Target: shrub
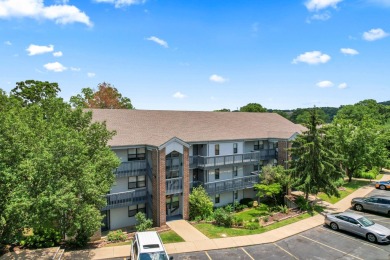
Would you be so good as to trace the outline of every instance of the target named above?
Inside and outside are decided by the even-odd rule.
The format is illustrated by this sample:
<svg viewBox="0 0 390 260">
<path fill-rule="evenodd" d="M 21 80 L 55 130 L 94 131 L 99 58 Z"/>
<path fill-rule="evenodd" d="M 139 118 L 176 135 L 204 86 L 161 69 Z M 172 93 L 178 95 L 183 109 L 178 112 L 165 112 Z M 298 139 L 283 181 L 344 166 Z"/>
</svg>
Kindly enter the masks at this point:
<svg viewBox="0 0 390 260">
<path fill-rule="evenodd" d="M 295 201 L 295 202 L 301 210 L 306 211 L 311 211 L 312 209 L 312 207 L 310 203 L 302 196 L 298 196 Z"/>
<path fill-rule="evenodd" d="M 247 205 L 248 207 L 252 207 L 253 205 L 253 199 L 251 198 L 245 198 L 241 199 L 239 203 L 242 205 Z"/>
<path fill-rule="evenodd" d="M 240 210 L 240 206 L 241 206 L 239 202 L 238 201 L 234 201 L 233 206 L 233 207 L 235 211 L 239 211 Z"/>
<path fill-rule="evenodd" d="M 242 226 L 243 224 L 243 218 L 236 216 L 234 216 L 233 219 L 233 224 L 237 226 Z"/>
<path fill-rule="evenodd" d="M 264 216 L 263 218 L 264 222 L 268 222 L 269 220 L 269 216 Z"/>
<path fill-rule="evenodd" d="M 229 204 L 224 207 L 225 211 L 229 212 L 233 212 L 234 211 L 233 204 Z"/>
<path fill-rule="evenodd" d="M 222 225 L 226 227 L 231 227 L 233 222 L 233 217 L 229 211 L 228 213 L 225 209 L 221 208 L 219 208 L 214 211 L 214 217 L 216 224 L 220 226 Z"/>
<path fill-rule="evenodd" d="M 127 239 L 127 235 L 121 230 L 118 230 L 114 231 L 110 231 L 107 236 L 107 240 L 111 242 L 116 242 L 125 241 Z"/>
<path fill-rule="evenodd" d="M 196 216 L 195 219 L 195 221 L 199 223 L 202 219 L 201 216 Z"/>
<path fill-rule="evenodd" d="M 202 219 L 206 219 L 210 216 L 212 215 L 213 209 L 213 203 L 205 190 L 202 186 L 201 186 L 194 188 L 189 196 L 189 216 L 191 220 L 193 220 L 198 216 L 202 217 L 200 218 Z"/>
<path fill-rule="evenodd" d="M 139 232 L 145 231 L 153 227 L 153 221 L 151 219 L 147 219 L 145 214 L 142 212 L 138 212 L 135 216 L 136 219 L 138 223 L 136 226 L 136 230 Z"/>
<path fill-rule="evenodd" d="M 247 208 L 248 208 L 248 206 L 244 204 L 239 204 L 236 209 L 236 211 L 241 211 Z"/>
<path fill-rule="evenodd" d="M 260 226 L 258 222 L 246 222 L 244 226 L 245 229 L 254 230 L 260 228 Z"/>
<path fill-rule="evenodd" d="M 33 234 L 33 235 L 28 236 L 23 240 L 19 243 L 23 246 L 37 248 L 52 247 L 59 244 L 61 240 L 62 236 L 61 236 L 60 232 L 50 228 L 45 228 L 41 229 L 34 229 Z"/>
<path fill-rule="evenodd" d="M 287 205 L 279 205 L 278 207 L 280 212 L 285 213 L 283 214 L 287 214 L 289 211 L 289 207 L 288 209 Z"/>
</svg>

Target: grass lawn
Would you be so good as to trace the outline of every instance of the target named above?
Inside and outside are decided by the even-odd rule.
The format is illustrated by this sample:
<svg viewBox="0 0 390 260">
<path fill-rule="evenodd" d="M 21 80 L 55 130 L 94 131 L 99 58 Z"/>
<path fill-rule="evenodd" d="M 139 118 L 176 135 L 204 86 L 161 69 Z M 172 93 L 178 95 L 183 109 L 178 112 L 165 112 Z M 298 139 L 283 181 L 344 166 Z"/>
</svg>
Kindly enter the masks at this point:
<svg viewBox="0 0 390 260">
<path fill-rule="evenodd" d="M 281 221 L 270 225 L 265 227 L 261 227 L 255 230 L 250 230 L 242 228 L 230 228 L 222 227 L 207 223 L 203 223 L 195 224 L 194 227 L 196 228 L 209 238 L 218 238 L 225 237 L 242 236 L 262 233 L 284 226 L 312 216 L 308 212 L 299 216 Z"/>
<path fill-rule="evenodd" d="M 341 191 L 340 192 L 340 197 L 338 198 L 334 196 L 329 197 L 325 194 L 323 193 L 319 193 L 318 196 L 320 198 L 323 200 L 328 202 L 334 204 L 347 196 L 356 190 L 370 183 L 370 181 L 368 180 L 353 180 L 349 183 L 348 181 L 345 182 L 343 186 L 346 189 Z"/>
<path fill-rule="evenodd" d="M 250 221 L 254 218 L 257 218 L 263 216 L 268 215 L 268 211 L 266 210 L 264 210 L 253 208 L 246 210 L 233 214 L 236 216 L 241 218 L 245 221 Z"/>
<path fill-rule="evenodd" d="M 184 242 L 184 239 L 177 234 L 177 233 L 172 230 L 168 231 L 162 232 L 159 234 L 161 238 L 163 243 L 165 244 L 172 243 L 180 242 Z"/>
</svg>

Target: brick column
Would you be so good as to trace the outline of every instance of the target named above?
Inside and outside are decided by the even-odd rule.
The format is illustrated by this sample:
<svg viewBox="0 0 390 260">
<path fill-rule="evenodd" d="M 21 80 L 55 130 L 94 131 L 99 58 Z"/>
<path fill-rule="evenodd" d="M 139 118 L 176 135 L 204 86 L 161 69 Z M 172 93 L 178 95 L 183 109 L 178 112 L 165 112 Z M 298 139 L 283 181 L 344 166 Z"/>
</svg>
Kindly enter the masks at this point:
<svg viewBox="0 0 390 260">
<path fill-rule="evenodd" d="M 152 181 L 153 196 L 152 201 L 153 205 L 152 209 L 153 217 L 153 222 L 154 226 L 162 226 L 166 224 L 166 173 L 165 166 L 166 168 L 165 148 L 159 151 L 154 150 L 152 153 L 153 180 Z"/>
<path fill-rule="evenodd" d="M 183 195 L 183 210 L 182 215 L 183 213 L 183 219 L 188 220 L 189 218 L 189 193 L 190 189 L 189 184 L 190 184 L 189 175 L 189 148 L 185 147 L 183 147 Z"/>
<path fill-rule="evenodd" d="M 291 160 L 290 151 L 287 150 L 290 148 L 291 148 L 292 143 L 287 141 L 278 141 L 278 165 L 282 165 L 283 167 L 287 168 L 287 163 L 285 162 Z"/>
</svg>

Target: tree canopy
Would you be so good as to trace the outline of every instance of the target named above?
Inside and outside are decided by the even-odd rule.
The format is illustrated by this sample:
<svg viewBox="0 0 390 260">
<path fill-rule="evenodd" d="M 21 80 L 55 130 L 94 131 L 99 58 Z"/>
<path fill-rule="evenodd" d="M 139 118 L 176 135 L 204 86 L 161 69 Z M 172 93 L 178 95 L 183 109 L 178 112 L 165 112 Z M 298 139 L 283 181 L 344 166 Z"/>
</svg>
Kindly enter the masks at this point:
<svg viewBox="0 0 390 260">
<path fill-rule="evenodd" d="M 309 194 L 316 194 L 321 191 L 328 195 L 339 195 L 335 182 L 340 179 L 343 175 L 339 168 L 335 166 L 339 160 L 336 154 L 330 149 L 327 135 L 325 129 L 319 126 L 323 124 L 318 115 L 318 108 L 314 108 L 310 110 L 310 116 L 304 125 L 309 129 L 304 132 L 295 139 L 291 151 L 292 159 L 290 169 L 293 186 L 304 192 L 307 200 Z"/>
<path fill-rule="evenodd" d="M 0 112 L 0 165 L 0 243 L 11 243 L 23 239 L 22 232 L 27 228 L 32 228 L 35 237 L 41 232 L 46 234 L 57 233 L 71 237 L 75 236 L 77 240 L 86 242 L 91 235 L 101 227 L 102 217 L 99 210 L 105 205 L 106 201 L 103 195 L 109 191 L 114 180 L 113 170 L 119 165 L 119 160 L 107 145 L 108 140 L 116 133 L 107 130 L 104 123 L 92 123 L 92 114 L 83 112 L 80 108 L 72 109 L 70 105 L 65 103 L 50 90 L 46 93 L 35 92 L 32 96 L 26 87 L 19 88 L 8 96 L 1 93 Z M 57 83 L 51 83 L 34 81 L 33 86 L 53 86 L 55 91 Z M 46 92 L 49 88 L 40 88 L 42 92 Z M 21 83 L 17 86 L 26 86 Z"/>
<path fill-rule="evenodd" d="M 83 88 L 82 93 L 77 95 L 70 98 L 70 102 L 74 107 L 89 108 L 114 109 L 134 109 L 130 99 L 126 97 L 123 97 L 121 93 L 113 86 L 109 83 L 105 82 L 98 84 L 98 90 L 96 91 L 90 88 Z"/>
<path fill-rule="evenodd" d="M 261 106 L 260 104 L 256 103 L 248 103 L 248 104 L 242 107 L 241 106 L 239 112 L 267 112 L 267 109 Z"/>
</svg>

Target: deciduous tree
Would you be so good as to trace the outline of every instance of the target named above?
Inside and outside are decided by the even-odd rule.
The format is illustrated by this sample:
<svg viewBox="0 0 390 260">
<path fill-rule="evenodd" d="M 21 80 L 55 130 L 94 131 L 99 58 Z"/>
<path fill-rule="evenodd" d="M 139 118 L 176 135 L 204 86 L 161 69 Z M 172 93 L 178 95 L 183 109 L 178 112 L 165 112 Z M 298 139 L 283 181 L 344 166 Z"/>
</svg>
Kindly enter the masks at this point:
<svg viewBox="0 0 390 260">
<path fill-rule="evenodd" d="M 241 107 L 239 111 L 242 112 L 267 112 L 267 109 L 261 106 L 260 104 L 256 103 L 248 103 L 248 104 L 242 107 Z"/>
<path fill-rule="evenodd" d="M 82 93 L 77 95 L 70 98 L 70 102 L 74 107 L 89 108 L 115 109 L 134 109 L 130 99 L 126 97 L 123 97 L 121 93 L 113 86 L 109 83 L 103 82 L 98 85 L 98 90 L 96 91 L 90 88 L 83 88 Z"/>
</svg>

